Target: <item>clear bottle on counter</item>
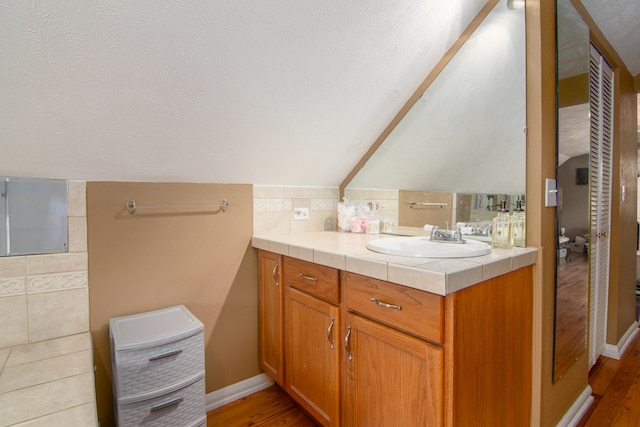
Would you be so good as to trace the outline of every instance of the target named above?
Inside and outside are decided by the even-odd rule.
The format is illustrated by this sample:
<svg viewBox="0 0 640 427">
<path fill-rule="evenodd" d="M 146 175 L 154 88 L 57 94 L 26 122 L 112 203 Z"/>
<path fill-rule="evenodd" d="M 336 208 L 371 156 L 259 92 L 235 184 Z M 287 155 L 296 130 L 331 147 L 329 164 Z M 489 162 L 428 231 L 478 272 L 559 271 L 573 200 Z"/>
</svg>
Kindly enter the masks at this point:
<svg viewBox="0 0 640 427">
<path fill-rule="evenodd" d="M 492 233 L 492 246 L 496 248 L 501 248 L 508 249 L 512 247 L 511 240 L 511 234 L 510 230 L 511 226 L 511 220 L 507 206 L 507 201 L 503 200 L 496 216 L 493 220 Z"/>
<path fill-rule="evenodd" d="M 518 247 L 525 247 L 526 223 L 526 216 L 525 211 L 522 206 L 522 200 L 517 200 L 515 209 L 511 216 L 511 242 L 513 246 Z"/>
</svg>

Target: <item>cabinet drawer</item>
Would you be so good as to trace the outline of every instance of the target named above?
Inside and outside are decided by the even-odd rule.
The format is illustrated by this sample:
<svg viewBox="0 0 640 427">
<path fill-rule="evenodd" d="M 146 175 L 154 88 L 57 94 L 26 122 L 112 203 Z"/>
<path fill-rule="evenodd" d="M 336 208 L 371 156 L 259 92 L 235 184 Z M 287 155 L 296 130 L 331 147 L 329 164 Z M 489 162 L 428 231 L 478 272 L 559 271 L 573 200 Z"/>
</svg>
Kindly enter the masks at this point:
<svg viewBox="0 0 640 427">
<path fill-rule="evenodd" d="M 387 325 L 395 327 L 417 336 L 439 344 L 443 344 L 443 332 L 444 298 L 438 295 L 403 286 L 346 272 L 344 281 L 346 305 L 347 309 L 358 313 Z"/>
<path fill-rule="evenodd" d="M 127 400 L 166 388 L 179 383 L 187 378 L 194 377 L 204 371 L 203 332 L 192 336 L 161 345 L 144 348 L 127 350 L 120 350 L 115 352 L 116 361 L 114 368 L 115 383 L 118 391 L 118 398 Z"/>
<path fill-rule="evenodd" d="M 339 270 L 330 267 L 324 266 L 293 258 L 284 257 L 284 269 L 283 271 L 285 284 L 292 287 L 330 302 L 338 304 L 340 299 L 339 284 Z"/>
<path fill-rule="evenodd" d="M 118 425 L 123 426 L 201 426 L 206 419 L 206 410 L 204 378 L 200 377 L 197 381 L 173 392 L 152 398 L 120 405 L 118 411 Z"/>
</svg>

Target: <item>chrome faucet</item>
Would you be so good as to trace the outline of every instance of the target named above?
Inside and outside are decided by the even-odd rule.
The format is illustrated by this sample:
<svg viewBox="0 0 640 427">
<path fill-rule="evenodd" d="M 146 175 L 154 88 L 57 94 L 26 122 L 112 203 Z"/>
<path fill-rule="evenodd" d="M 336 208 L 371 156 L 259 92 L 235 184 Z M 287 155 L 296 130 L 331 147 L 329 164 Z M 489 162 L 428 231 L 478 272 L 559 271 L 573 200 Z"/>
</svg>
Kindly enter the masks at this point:
<svg viewBox="0 0 640 427">
<path fill-rule="evenodd" d="M 430 241 L 437 242 L 462 243 L 466 243 L 466 240 L 462 238 L 462 234 L 459 227 L 454 231 L 450 230 L 442 231 L 438 226 L 434 226 L 431 232 Z"/>
</svg>

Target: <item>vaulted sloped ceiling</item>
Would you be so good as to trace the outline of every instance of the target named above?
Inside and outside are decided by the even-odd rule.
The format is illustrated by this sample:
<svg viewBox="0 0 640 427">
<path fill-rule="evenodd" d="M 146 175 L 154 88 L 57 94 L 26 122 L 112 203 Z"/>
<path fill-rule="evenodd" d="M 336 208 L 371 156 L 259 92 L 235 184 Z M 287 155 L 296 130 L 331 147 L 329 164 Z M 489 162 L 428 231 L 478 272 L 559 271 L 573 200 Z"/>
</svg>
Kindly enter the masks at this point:
<svg viewBox="0 0 640 427">
<path fill-rule="evenodd" d="M 0 10 L 0 176 L 25 176 L 95 180 L 172 181 L 337 186 L 360 158 L 482 6 L 486 0 L 370 0 L 366 1 L 294 0 L 253 1 L 243 0 L 190 1 L 54 0 L 4 0 Z M 586 7 L 635 76 L 640 72 L 640 4 L 637 0 L 603 1 L 583 0 Z"/>
<path fill-rule="evenodd" d="M 259 1 L 236 0 L 198 1 L 45 0 L 39 1 L 5 0 L 0 8 L 0 176 L 28 176 L 90 180 L 207 182 L 337 186 L 484 4 L 485 0 L 377 0 L 361 1 L 299 0 Z"/>
</svg>

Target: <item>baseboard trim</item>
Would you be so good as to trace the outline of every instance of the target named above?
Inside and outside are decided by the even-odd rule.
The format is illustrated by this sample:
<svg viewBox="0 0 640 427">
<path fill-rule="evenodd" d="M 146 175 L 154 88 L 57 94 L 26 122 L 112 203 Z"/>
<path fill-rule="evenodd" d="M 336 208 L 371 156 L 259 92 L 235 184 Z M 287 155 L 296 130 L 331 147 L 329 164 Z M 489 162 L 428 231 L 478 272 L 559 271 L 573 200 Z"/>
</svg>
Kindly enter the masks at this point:
<svg viewBox="0 0 640 427">
<path fill-rule="evenodd" d="M 207 394 L 206 397 L 206 410 L 207 412 L 217 408 L 251 394 L 264 389 L 270 386 L 275 382 L 267 375 L 263 373 Z"/>
<path fill-rule="evenodd" d="M 586 387 L 562 418 L 557 425 L 557 427 L 575 427 L 587 412 L 594 400 L 591 387 L 588 385 Z"/>
<path fill-rule="evenodd" d="M 602 355 L 608 357 L 618 360 L 620 360 L 622 356 L 635 337 L 640 331 L 638 328 L 639 324 L 636 320 L 629 328 L 617 344 L 618 345 L 606 344 L 603 350 Z"/>
</svg>

